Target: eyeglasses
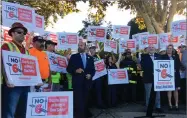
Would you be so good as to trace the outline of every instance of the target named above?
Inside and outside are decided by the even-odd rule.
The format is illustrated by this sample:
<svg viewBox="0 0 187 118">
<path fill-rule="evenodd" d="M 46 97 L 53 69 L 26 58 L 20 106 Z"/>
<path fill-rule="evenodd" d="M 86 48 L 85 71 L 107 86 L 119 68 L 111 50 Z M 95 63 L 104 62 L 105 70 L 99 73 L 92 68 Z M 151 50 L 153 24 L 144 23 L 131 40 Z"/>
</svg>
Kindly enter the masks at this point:
<svg viewBox="0 0 187 118">
<path fill-rule="evenodd" d="M 21 31 L 13 31 L 19 34 L 23 34 L 26 35 L 26 33 Z"/>
</svg>

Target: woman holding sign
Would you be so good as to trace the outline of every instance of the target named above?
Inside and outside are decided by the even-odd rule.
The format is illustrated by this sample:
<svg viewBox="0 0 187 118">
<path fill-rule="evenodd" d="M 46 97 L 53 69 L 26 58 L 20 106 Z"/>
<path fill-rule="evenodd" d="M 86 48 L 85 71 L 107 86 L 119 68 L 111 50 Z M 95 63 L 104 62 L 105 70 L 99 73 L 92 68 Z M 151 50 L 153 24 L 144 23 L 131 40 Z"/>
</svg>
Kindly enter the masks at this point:
<svg viewBox="0 0 187 118">
<path fill-rule="evenodd" d="M 181 65 L 180 61 L 179 56 L 175 51 L 173 45 L 168 45 L 166 50 L 166 54 L 164 55 L 163 55 L 162 59 L 165 60 L 174 60 L 175 76 L 175 88 L 176 88 L 174 92 L 175 104 L 175 110 L 178 110 L 178 91 L 180 88 L 180 74 L 179 72 Z M 172 91 L 168 91 L 167 96 L 168 94 L 169 109 L 170 110 L 172 110 L 173 109 L 171 101 L 172 95 Z"/>
<path fill-rule="evenodd" d="M 116 106 L 117 101 L 117 97 L 116 90 L 117 89 L 116 85 L 109 85 L 108 88 L 108 105 L 113 107 Z M 110 56 L 106 57 L 106 68 L 109 69 L 117 69 L 117 67 L 115 63 L 116 63 L 116 59 L 115 59 L 114 55 L 108 55 Z"/>
</svg>

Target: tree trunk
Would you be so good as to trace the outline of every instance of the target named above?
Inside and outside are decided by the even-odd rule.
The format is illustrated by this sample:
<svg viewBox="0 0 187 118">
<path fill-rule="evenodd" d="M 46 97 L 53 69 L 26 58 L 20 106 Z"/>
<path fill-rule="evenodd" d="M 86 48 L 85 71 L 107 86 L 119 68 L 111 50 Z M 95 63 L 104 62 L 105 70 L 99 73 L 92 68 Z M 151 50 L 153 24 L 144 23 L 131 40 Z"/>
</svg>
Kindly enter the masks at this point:
<svg viewBox="0 0 187 118">
<path fill-rule="evenodd" d="M 173 20 L 173 18 L 176 12 L 177 8 L 177 0 L 171 0 L 171 5 L 169 9 L 169 15 L 167 20 L 166 29 L 167 32 L 170 32 L 171 27 L 171 23 Z"/>
</svg>

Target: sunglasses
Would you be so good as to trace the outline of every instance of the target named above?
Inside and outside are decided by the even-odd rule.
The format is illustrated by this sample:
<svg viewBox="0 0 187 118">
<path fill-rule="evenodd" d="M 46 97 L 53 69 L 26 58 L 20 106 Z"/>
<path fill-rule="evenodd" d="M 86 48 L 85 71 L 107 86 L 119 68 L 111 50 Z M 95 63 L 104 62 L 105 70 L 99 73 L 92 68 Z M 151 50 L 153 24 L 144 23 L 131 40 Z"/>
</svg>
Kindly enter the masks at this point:
<svg viewBox="0 0 187 118">
<path fill-rule="evenodd" d="M 18 34 L 22 34 L 26 35 L 26 33 L 21 31 L 13 31 L 16 32 Z"/>
</svg>

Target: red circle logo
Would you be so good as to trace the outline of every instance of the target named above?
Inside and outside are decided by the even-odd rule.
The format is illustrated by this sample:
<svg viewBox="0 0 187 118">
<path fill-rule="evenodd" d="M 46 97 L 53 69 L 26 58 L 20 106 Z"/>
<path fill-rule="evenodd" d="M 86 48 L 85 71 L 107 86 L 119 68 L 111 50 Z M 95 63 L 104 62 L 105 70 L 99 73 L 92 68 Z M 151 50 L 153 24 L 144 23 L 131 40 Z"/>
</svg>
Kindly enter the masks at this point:
<svg viewBox="0 0 187 118">
<path fill-rule="evenodd" d="M 12 18 L 14 17 L 14 12 L 10 11 L 9 13 L 9 17 Z"/>
<path fill-rule="evenodd" d="M 15 74 L 16 72 L 17 74 L 18 70 L 17 64 L 13 64 L 12 69 Z"/>
</svg>

